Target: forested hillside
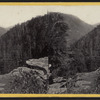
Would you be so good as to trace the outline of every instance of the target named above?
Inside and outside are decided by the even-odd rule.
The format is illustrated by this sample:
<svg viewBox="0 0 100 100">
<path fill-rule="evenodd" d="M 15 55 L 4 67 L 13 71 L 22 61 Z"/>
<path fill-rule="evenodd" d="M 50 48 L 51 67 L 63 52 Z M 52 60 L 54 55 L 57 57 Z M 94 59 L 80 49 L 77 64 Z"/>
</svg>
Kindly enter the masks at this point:
<svg viewBox="0 0 100 100">
<path fill-rule="evenodd" d="M 85 71 L 83 72 L 88 72 L 93 71 L 100 67 L 99 64 L 100 66 L 100 26 L 99 24 L 96 28 L 83 37 L 73 45 L 73 49 L 75 52 L 75 56 L 74 58 L 76 62 L 76 65 L 79 71 L 81 72 Z"/>
<path fill-rule="evenodd" d="M 53 76 L 60 76 L 64 74 L 69 70 L 68 66 L 69 58 L 68 58 L 70 50 L 69 48 L 71 43 L 71 44 L 83 36 L 82 34 L 84 33 L 84 35 L 86 34 L 91 30 L 94 28 L 92 26 L 85 23 L 77 18 L 73 18 L 75 17 L 71 15 L 66 15 L 59 13 L 49 13 L 43 16 L 39 16 L 19 25 L 17 25 L 9 30 L 8 32 L 0 37 L 0 70 L 1 74 L 7 73 L 16 68 L 20 66 L 25 66 L 26 59 L 27 60 L 31 58 L 38 58 L 48 56 L 49 58 L 49 64 L 50 62 L 52 66 L 51 70 L 53 74 Z M 81 29 L 85 31 L 81 34 Z M 69 42 L 69 41 L 73 41 L 73 42 Z M 78 31 L 73 31 L 76 30 Z M 74 41 L 73 39 L 74 37 Z"/>
<path fill-rule="evenodd" d="M 88 24 L 83 21 L 77 17 L 72 15 L 64 14 L 62 14 L 64 18 L 64 21 L 66 24 L 67 22 L 70 28 L 68 31 L 70 41 L 68 42 L 71 44 L 72 44 L 79 39 L 85 35 L 93 29 L 94 29 L 94 26 Z"/>
</svg>

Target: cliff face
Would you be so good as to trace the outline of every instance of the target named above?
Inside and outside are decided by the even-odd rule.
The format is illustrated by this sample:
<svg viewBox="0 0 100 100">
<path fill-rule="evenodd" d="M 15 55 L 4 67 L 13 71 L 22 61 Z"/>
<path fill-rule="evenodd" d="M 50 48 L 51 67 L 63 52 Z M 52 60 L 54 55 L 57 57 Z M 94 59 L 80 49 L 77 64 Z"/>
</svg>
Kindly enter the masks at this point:
<svg viewBox="0 0 100 100">
<path fill-rule="evenodd" d="M 96 70 L 99 66 L 100 68 L 100 25 L 98 26 L 88 34 L 75 43 L 73 47 L 74 47 L 75 53 L 75 57 L 74 57 L 76 61 L 77 62 L 79 62 L 76 64 L 77 68 L 81 71 L 79 72 L 85 71 L 83 72 L 87 71 L 88 72 Z"/>
<path fill-rule="evenodd" d="M 71 41 L 72 38 L 70 38 L 69 30 L 72 29 L 71 25 L 77 25 L 75 20 L 72 17 L 68 22 L 67 19 L 66 21 L 68 15 L 65 16 L 65 15 L 58 13 L 50 13 L 48 14 L 43 16 L 39 16 L 35 18 L 31 19 L 31 20 L 21 24 L 22 25 L 17 25 L 11 29 L 5 34 L 0 37 L 0 70 L 1 74 L 7 73 L 16 68 L 19 66 L 24 66 L 26 61 L 27 60 L 33 58 L 38 58 L 48 56 L 49 58 L 49 63 L 53 64 L 52 65 L 51 71 L 55 74 L 53 76 L 59 75 L 63 75 L 62 70 L 68 71 L 67 66 L 68 59 L 65 59 L 68 57 L 68 53 L 67 52 L 70 44 L 69 40 Z M 84 27 L 87 25 L 88 26 L 92 29 L 93 27 L 85 23 L 85 25 L 80 26 L 80 27 L 84 26 L 83 28 L 85 31 L 85 29 L 88 30 L 88 31 L 83 34 L 89 33 L 87 32 L 91 30 L 86 29 L 89 27 Z M 71 37 L 76 35 L 75 34 L 78 32 L 74 32 L 76 33 L 72 33 Z M 69 25 L 69 22 L 71 20 L 71 23 L 73 23 Z M 70 18 L 69 16 L 68 19 Z M 75 41 L 77 40 L 76 38 Z"/>
</svg>

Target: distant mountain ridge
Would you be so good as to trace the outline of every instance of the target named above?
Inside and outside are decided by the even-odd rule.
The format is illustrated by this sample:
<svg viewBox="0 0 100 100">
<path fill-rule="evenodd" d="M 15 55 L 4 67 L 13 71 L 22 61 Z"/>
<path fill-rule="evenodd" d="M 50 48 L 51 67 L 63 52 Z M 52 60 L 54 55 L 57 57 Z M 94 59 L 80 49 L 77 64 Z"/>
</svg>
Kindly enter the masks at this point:
<svg viewBox="0 0 100 100">
<path fill-rule="evenodd" d="M 72 15 L 66 14 L 62 14 L 62 15 L 64 18 L 64 22 L 68 24 L 69 28 L 70 28 L 68 32 L 70 40 L 69 42 L 72 44 L 73 43 L 89 32 L 93 29 L 94 29 L 94 26 L 86 23 L 77 17 Z"/>
<path fill-rule="evenodd" d="M 0 36 L 1 36 L 8 31 L 7 30 L 7 29 L 2 27 L 0 27 Z"/>
</svg>

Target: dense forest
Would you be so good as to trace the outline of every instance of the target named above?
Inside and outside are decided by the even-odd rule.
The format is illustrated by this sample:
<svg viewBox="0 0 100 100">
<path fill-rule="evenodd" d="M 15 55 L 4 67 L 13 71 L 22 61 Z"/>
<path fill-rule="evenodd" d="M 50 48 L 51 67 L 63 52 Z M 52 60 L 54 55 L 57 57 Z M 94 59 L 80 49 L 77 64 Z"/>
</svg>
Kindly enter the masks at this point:
<svg viewBox="0 0 100 100">
<path fill-rule="evenodd" d="M 68 26 L 67 24 L 63 22 L 63 18 L 60 14 L 54 13 L 43 16 L 39 16 L 30 20 L 25 23 L 20 24 L 22 25 L 17 25 L 10 30 L 5 34 L 0 37 L 0 61 L 1 73 L 7 73 L 14 69 L 15 68 L 19 66 L 24 66 L 27 59 L 28 60 L 30 58 L 37 58 L 47 56 L 49 56 L 51 60 L 50 59 L 51 63 L 56 63 L 58 64 L 54 67 L 58 67 L 61 61 L 60 61 L 62 57 L 59 57 L 59 60 L 57 57 L 63 54 L 65 55 L 66 56 L 64 53 L 64 51 L 66 51 L 65 43 L 66 43 L 65 39 L 64 39 L 67 34 L 66 32 L 68 28 Z M 52 60 L 54 61 L 55 59 L 55 62 L 52 62 Z M 59 40 L 63 40 L 64 41 L 59 41 Z M 63 52 L 62 50 L 63 48 Z M 60 54 L 61 52 L 62 54 Z"/>
</svg>

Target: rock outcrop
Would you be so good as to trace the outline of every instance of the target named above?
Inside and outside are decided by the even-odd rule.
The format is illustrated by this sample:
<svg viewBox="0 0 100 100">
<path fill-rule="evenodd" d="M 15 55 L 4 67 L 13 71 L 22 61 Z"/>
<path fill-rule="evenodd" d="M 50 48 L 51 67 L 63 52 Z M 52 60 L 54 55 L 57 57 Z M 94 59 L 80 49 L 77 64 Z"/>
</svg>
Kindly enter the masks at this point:
<svg viewBox="0 0 100 100">
<path fill-rule="evenodd" d="M 74 77 L 69 79 L 67 83 L 67 93 L 76 94 L 100 94 L 100 68 L 95 71 L 90 72 L 86 73 L 77 73 Z"/>
<path fill-rule="evenodd" d="M 26 63 L 27 67 L 35 70 L 43 76 L 41 77 L 45 77 L 43 78 L 48 79 L 49 74 L 49 70 L 48 57 L 43 57 L 45 58 L 34 59 L 30 59 L 26 61 Z"/>
<path fill-rule="evenodd" d="M 32 69 L 36 69 L 40 71 L 40 70 L 44 72 L 42 73 L 46 74 L 44 75 L 49 74 L 49 70 L 48 57 L 43 57 L 45 58 L 34 59 L 30 59 L 26 61 L 27 66 Z"/>
</svg>

